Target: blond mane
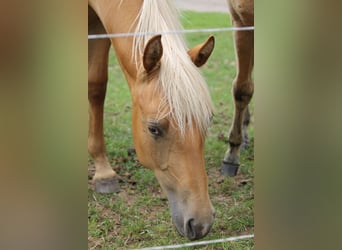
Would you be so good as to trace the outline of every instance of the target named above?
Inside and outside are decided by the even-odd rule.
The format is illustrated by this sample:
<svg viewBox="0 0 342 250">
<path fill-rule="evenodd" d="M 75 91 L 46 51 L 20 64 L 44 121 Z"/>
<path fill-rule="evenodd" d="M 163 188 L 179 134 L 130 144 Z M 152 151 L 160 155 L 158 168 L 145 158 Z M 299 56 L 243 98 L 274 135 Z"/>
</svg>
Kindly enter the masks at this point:
<svg viewBox="0 0 342 250">
<path fill-rule="evenodd" d="M 184 135 L 186 127 L 192 128 L 195 124 L 204 135 L 210 123 L 210 119 L 213 112 L 213 107 L 208 89 L 205 81 L 200 72 L 191 60 L 187 53 L 188 49 L 181 34 L 174 34 L 170 35 L 162 35 L 163 55 L 161 61 L 161 65 L 159 77 L 160 90 L 164 96 L 164 100 L 160 105 L 159 110 L 165 110 L 165 105 L 168 105 L 169 115 L 175 122 L 178 126 L 181 134 Z M 177 30 L 182 30 L 183 28 L 179 20 L 179 14 L 173 3 L 175 1 L 167 0 L 144 0 L 136 22 L 136 27 L 135 32 L 139 33 L 146 32 L 163 32 Z M 134 36 L 133 47 L 133 54 L 136 64 L 138 62 L 137 58 L 141 58 L 145 45 L 152 35 Z"/>
</svg>

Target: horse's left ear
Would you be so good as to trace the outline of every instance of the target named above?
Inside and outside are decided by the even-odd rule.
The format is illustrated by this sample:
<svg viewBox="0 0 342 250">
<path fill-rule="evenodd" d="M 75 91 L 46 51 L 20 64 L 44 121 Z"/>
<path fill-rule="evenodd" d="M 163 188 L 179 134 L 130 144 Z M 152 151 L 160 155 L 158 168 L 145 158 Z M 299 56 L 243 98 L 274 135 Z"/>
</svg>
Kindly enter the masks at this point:
<svg viewBox="0 0 342 250">
<path fill-rule="evenodd" d="M 156 66 L 160 60 L 162 56 L 163 52 L 163 49 L 161 41 L 161 35 L 157 35 L 157 36 L 152 37 L 148 42 L 145 48 L 143 58 L 143 64 L 145 69 L 147 73 L 151 72 Z"/>
<path fill-rule="evenodd" d="M 207 40 L 207 41 L 201 44 L 196 46 L 188 51 L 188 53 L 191 59 L 196 66 L 199 67 L 205 64 L 206 63 L 214 48 L 215 43 L 215 39 L 214 36 L 210 36 Z"/>
</svg>

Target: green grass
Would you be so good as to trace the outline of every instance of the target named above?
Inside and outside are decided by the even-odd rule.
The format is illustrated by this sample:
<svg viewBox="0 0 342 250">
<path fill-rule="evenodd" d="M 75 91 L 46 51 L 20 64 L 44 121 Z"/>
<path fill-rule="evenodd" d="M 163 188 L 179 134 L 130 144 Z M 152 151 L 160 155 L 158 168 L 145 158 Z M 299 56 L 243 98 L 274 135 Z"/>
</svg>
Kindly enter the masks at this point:
<svg viewBox="0 0 342 250">
<path fill-rule="evenodd" d="M 162 192 L 153 172 L 140 166 L 135 156 L 127 156 L 127 149 L 133 147 L 133 140 L 131 130 L 131 102 L 129 89 L 112 51 L 110 57 L 109 80 L 107 92 L 105 114 L 105 137 L 109 159 L 113 167 L 124 179 L 120 184 L 122 190 L 119 194 L 101 195 L 94 192 L 90 183 L 88 190 L 88 239 L 89 249 L 128 249 L 162 245 L 187 243 L 188 240 L 179 236 L 172 224 L 167 200 Z M 231 84 L 235 74 L 235 58 L 233 41 L 231 32 L 215 33 L 216 44 L 214 52 L 202 71 L 208 83 L 210 91 L 216 110 L 212 125 L 207 135 L 205 156 L 209 181 L 209 191 L 212 202 L 216 210 L 216 219 L 211 231 L 205 240 L 218 239 L 243 234 L 253 233 L 254 229 L 253 206 L 254 201 L 253 188 L 253 153 L 253 146 L 242 152 L 241 159 L 242 166 L 237 177 L 233 178 L 222 178 L 219 174 L 220 164 L 228 145 L 226 141 L 233 114 L 233 102 L 231 94 Z M 183 24 L 186 29 L 196 28 L 226 27 L 231 25 L 229 15 L 216 13 L 205 13 L 183 12 Z M 236 242 L 211 245 L 192 249 L 253 249 L 253 240 L 242 240 Z M 185 35 L 190 47 L 203 42 L 210 35 L 203 33 Z M 253 140 L 253 126 L 249 130 Z M 92 160 L 89 158 L 89 166 L 92 167 Z"/>
</svg>

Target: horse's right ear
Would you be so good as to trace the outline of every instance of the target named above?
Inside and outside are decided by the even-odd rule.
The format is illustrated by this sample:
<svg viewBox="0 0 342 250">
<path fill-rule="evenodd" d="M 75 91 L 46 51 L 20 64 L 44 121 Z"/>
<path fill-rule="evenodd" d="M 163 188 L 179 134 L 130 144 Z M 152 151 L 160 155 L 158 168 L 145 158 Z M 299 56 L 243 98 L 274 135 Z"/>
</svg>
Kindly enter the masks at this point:
<svg viewBox="0 0 342 250">
<path fill-rule="evenodd" d="M 157 35 L 157 36 L 152 37 L 148 42 L 145 48 L 143 58 L 143 65 L 147 73 L 151 72 L 157 65 L 159 62 L 161 58 L 163 53 L 163 49 L 161 41 L 161 35 Z"/>
</svg>

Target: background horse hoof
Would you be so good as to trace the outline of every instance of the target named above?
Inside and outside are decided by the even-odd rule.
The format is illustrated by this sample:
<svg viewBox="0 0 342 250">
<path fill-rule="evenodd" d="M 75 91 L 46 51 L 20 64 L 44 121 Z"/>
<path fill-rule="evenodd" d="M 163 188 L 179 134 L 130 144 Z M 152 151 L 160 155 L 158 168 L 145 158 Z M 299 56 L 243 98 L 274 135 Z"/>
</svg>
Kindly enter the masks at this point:
<svg viewBox="0 0 342 250">
<path fill-rule="evenodd" d="M 225 176 L 228 176 L 233 177 L 237 175 L 238 169 L 240 165 L 240 164 L 225 162 L 227 161 L 223 161 L 221 167 L 221 174 Z"/>
<path fill-rule="evenodd" d="M 95 187 L 95 191 L 98 193 L 116 193 L 120 191 L 120 189 L 119 182 L 117 177 L 113 177 L 109 179 L 102 179 L 96 180 L 94 181 Z"/>
</svg>

